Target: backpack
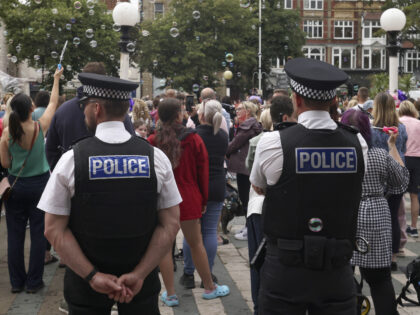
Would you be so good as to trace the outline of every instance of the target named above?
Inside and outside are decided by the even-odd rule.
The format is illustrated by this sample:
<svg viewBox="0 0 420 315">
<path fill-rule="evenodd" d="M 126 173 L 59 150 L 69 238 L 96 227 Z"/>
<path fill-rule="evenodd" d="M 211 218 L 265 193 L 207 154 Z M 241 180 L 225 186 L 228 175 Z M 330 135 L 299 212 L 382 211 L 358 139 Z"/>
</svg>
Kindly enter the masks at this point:
<svg viewBox="0 0 420 315">
<path fill-rule="evenodd" d="M 420 305 L 420 256 L 419 256 L 407 265 L 406 273 L 407 279 L 408 279 L 406 284 L 402 289 L 402 291 L 397 299 L 397 303 L 403 306 L 402 300 L 405 300 L 412 303 L 416 305 Z M 417 299 L 418 301 L 413 300 L 408 297 L 407 298 L 406 292 L 411 293 L 409 289 L 408 289 L 411 284 L 413 285 L 416 291 L 417 295 Z"/>
</svg>

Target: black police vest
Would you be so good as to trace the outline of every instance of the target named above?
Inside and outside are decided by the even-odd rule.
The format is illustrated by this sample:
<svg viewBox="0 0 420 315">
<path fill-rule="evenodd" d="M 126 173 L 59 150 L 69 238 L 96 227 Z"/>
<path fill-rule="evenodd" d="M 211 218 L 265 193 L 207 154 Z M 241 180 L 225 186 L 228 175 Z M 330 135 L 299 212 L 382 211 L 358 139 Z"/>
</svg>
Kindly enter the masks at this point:
<svg viewBox="0 0 420 315">
<path fill-rule="evenodd" d="M 146 250 L 157 223 L 157 180 L 154 168 L 154 154 L 153 147 L 146 142 L 137 137 L 131 137 L 126 143 L 111 144 L 103 142 L 94 136 L 81 141 L 74 146 L 75 178 L 75 194 L 71 201 L 71 210 L 69 226 L 84 253 L 91 262 L 103 272 L 116 272 L 121 269 L 125 272 L 131 271 L 139 262 Z"/>
<path fill-rule="evenodd" d="M 262 215 L 264 232 L 269 239 L 303 240 L 305 235 L 322 236 L 339 240 L 349 240 L 353 245 L 356 231 L 358 210 L 361 196 L 364 163 L 362 149 L 355 131 L 351 132 L 346 127 L 340 126 L 335 130 L 323 130 L 307 129 L 300 124 L 279 131 L 284 157 L 283 169 L 279 181 L 274 185 L 267 188 L 266 196 Z"/>
</svg>

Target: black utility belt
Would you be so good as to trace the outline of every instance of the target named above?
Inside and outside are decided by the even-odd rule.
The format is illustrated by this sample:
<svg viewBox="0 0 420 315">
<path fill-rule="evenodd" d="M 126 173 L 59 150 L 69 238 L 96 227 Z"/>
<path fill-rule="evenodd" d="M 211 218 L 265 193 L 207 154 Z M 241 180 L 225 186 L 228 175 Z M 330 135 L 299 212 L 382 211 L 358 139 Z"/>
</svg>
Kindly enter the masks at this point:
<svg viewBox="0 0 420 315">
<path fill-rule="evenodd" d="M 267 243 L 267 254 L 277 256 L 281 263 L 288 266 L 298 266 L 316 270 L 325 270 L 338 268 L 348 264 L 353 254 L 353 247 L 349 240 L 338 240 L 321 236 L 304 236 L 304 240 L 269 239 Z"/>
</svg>

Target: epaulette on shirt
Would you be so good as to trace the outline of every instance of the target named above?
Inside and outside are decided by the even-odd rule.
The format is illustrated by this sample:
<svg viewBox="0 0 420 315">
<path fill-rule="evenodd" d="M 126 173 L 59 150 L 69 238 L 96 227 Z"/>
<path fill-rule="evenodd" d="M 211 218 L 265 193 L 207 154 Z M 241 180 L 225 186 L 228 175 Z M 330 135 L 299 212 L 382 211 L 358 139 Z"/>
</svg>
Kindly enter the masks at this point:
<svg viewBox="0 0 420 315">
<path fill-rule="evenodd" d="M 351 132 L 351 133 L 358 134 L 360 132 L 358 128 L 354 126 L 350 126 L 342 123 L 340 122 L 336 122 L 339 127 Z"/>
</svg>

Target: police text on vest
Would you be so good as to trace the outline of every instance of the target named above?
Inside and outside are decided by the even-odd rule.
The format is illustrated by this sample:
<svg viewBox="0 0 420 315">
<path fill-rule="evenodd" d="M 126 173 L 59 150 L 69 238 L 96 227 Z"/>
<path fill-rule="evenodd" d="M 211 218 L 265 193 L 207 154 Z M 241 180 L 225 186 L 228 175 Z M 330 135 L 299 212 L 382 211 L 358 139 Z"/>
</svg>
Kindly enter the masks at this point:
<svg viewBox="0 0 420 315">
<path fill-rule="evenodd" d="M 89 176 L 90 180 L 103 179 L 137 178 L 149 178 L 150 176 L 149 156 L 131 155 L 118 155 L 116 156 L 93 156 L 89 157 Z"/>
<path fill-rule="evenodd" d="M 357 156 L 355 148 L 347 147 L 339 147 L 323 148 L 312 147 L 308 148 L 296 148 L 296 173 L 357 173 Z"/>
</svg>

